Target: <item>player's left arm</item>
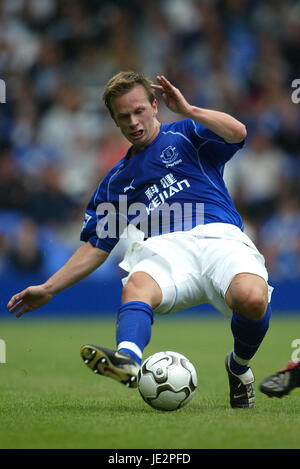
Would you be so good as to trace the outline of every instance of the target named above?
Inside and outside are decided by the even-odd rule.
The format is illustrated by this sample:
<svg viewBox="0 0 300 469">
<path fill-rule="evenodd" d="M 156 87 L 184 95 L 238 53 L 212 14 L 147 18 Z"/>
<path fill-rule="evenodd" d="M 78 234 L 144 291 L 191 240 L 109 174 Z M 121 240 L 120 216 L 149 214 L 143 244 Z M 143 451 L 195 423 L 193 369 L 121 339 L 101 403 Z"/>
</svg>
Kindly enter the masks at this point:
<svg viewBox="0 0 300 469">
<path fill-rule="evenodd" d="M 152 87 L 162 93 L 162 96 L 168 108 L 174 112 L 191 119 L 201 124 L 216 134 L 220 136 L 228 143 L 238 143 L 244 140 L 247 134 L 246 126 L 233 117 L 226 113 L 214 110 L 201 108 L 189 104 L 179 89 L 175 87 L 163 76 L 157 76 L 158 85 L 153 84 Z"/>
</svg>

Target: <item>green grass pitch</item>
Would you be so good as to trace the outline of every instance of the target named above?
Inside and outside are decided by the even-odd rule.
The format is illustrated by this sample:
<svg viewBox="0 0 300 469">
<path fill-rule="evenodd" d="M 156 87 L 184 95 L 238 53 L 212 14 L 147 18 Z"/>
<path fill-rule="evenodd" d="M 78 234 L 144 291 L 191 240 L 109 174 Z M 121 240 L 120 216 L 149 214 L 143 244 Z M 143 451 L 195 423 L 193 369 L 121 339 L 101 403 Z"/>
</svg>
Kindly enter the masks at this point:
<svg viewBox="0 0 300 469">
<path fill-rule="evenodd" d="M 187 406 L 175 412 L 163 412 L 154 410 L 143 401 L 137 390 L 129 389 L 110 379 L 94 375 L 83 363 L 79 354 L 79 347 L 85 343 L 93 343 L 114 348 L 115 327 L 114 321 L 91 319 L 87 317 L 83 320 L 57 320 L 35 319 L 33 314 L 20 319 L 10 318 L 1 324 L 0 337 L 6 344 L 6 364 L 0 363 L 0 449 L 40 448 L 151 449 L 240 449 L 300 448 L 300 388 L 295 390 L 288 396 L 281 399 L 269 399 L 258 391 L 258 384 L 266 376 L 284 366 L 290 359 L 292 351 L 291 344 L 294 339 L 300 338 L 300 330 L 298 317 L 273 317 L 270 329 L 262 346 L 252 362 L 252 367 L 255 374 L 256 403 L 254 409 L 230 409 L 227 376 L 224 366 L 225 355 L 233 347 L 229 321 L 220 316 L 212 319 L 173 317 L 158 318 L 153 326 L 152 339 L 145 351 L 144 357 L 161 350 L 173 350 L 184 354 L 194 363 L 198 376 L 198 386 L 195 396 Z"/>
</svg>

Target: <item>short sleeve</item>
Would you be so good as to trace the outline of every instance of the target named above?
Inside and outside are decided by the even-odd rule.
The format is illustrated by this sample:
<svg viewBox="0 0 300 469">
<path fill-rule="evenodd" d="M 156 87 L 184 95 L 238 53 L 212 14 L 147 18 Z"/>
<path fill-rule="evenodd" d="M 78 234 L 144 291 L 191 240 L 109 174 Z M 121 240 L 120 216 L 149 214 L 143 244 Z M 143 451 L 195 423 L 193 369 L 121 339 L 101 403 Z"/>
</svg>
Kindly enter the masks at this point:
<svg viewBox="0 0 300 469">
<path fill-rule="evenodd" d="M 104 196 L 106 192 L 101 184 L 91 198 L 86 210 L 80 236 L 80 240 L 85 242 L 89 241 L 92 245 L 101 249 L 107 252 L 110 252 L 118 242 L 119 238 L 117 236 L 113 236 L 105 229 L 107 217 L 110 209 L 115 210 L 112 204 L 106 202 Z M 103 206 L 103 210 L 99 211 L 99 207 L 102 202 Z"/>
<path fill-rule="evenodd" d="M 198 152 L 212 162 L 216 164 L 224 164 L 231 159 L 234 154 L 244 146 L 245 140 L 238 143 L 227 143 L 224 139 L 201 124 L 186 118 L 183 122 L 185 127 L 185 130 Z"/>
</svg>

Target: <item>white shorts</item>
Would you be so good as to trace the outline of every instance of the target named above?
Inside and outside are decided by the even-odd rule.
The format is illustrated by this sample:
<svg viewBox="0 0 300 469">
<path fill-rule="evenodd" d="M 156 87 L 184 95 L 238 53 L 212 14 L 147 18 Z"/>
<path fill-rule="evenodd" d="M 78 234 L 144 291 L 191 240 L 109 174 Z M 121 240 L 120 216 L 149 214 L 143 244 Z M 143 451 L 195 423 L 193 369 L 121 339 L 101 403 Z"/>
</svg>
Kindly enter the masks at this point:
<svg viewBox="0 0 300 469">
<path fill-rule="evenodd" d="M 166 314 L 182 310 L 205 303 L 210 304 L 227 317 L 231 317 L 232 313 L 225 300 L 225 294 L 234 276 L 239 273 L 250 273 L 258 275 L 268 282 L 268 276 L 264 259 L 248 236 L 237 227 L 233 225 L 220 223 L 214 223 L 205 225 L 200 225 L 190 231 L 170 233 L 150 238 L 145 241 L 133 241 L 127 251 L 123 260 L 119 265 L 130 274 L 122 280 L 124 286 L 133 273 L 140 271 L 147 273 L 155 280 L 162 290 L 162 300 L 160 304 L 154 311 L 155 313 Z M 270 301 L 273 288 L 268 285 L 269 301 Z"/>
</svg>

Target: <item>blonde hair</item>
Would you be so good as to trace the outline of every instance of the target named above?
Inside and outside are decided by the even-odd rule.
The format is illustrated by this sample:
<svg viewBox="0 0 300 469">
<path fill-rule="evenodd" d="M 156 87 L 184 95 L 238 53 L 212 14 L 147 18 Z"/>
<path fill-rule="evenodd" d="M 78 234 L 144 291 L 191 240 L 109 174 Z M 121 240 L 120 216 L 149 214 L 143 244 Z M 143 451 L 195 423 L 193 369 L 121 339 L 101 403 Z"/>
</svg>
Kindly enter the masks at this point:
<svg viewBox="0 0 300 469">
<path fill-rule="evenodd" d="M 154 89 L 151 87 L 152 81 L 147 78 L 141 74 L 133 71 L 121 71 L 115 75 L 109 80 L 105 86 L 103 96 L 103 100 L 113 118 L 113 111 L 111 105 L 111 99 L 114 97 L 118 97 L 123 95 L 130 91 L 134 86 L 139 85 L 143 86 L 150 102 L 152 104 L 156 97 Z"/>
</svg>

